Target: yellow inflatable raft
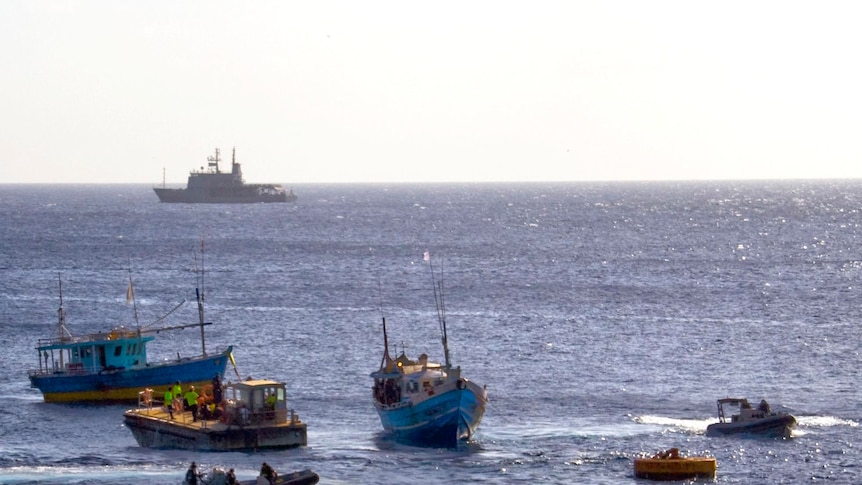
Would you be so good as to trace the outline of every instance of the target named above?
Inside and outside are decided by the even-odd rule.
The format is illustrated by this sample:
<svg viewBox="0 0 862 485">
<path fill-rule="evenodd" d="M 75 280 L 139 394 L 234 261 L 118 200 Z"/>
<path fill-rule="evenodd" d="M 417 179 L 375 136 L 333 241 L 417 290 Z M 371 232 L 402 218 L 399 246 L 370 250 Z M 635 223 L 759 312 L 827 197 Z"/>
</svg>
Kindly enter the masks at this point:
<svg viewBox="0 0 862 485">
<path fill-rule="evenodd" d="M 635 477 L 640 478 L 658 480 L 683 480 L 701 477 L 714 478 L 717 470 L 717 464 L 715 458 L 707 457 L 680 457 L 678 448 L 673 448 L 656 454 L 650 458 L 635 459 L 634 463 Z"/>
</svg>

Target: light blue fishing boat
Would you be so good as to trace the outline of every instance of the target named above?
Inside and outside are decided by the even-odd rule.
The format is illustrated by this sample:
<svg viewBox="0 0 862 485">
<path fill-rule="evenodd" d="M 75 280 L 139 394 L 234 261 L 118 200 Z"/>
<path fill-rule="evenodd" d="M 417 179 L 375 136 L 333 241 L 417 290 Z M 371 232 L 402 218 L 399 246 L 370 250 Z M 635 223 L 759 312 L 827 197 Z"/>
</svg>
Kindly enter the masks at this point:
<svg viewBox="0 0 862 485">
<path fill-rule="evenodd" d="M 151 388 L 160 393 L 179 380 L 184 388 L 192 384 L 202 389 L 217 375 L 223 378 L 227 362 L 232 360 L 232 346 L 207 354 L 203 327 L 212 323 L 204 321 L 202 294 L 197 289 L 199 323 L 143 330 L 117 327 L 105 332 L 75 336 L 68 330 L 63 306 L 61 282 L 57 337 L 39 340 L 37 344 L 39 367 L 29 372 L 30 386 L 41 390 L 45 402 L 89 402 L 93 403 L 138 402 L 140 389 Z M 157 333 L 190 327 L 201 327 L 201 355 L 181 358 L 179 352 L 176 359 L 150 363 L 147 358 L 147 344 L 155 339 Z M 129 294 L 131 298 L 132 288 L 130 279 Z"/>
<path fill-rule="evenodd" d="M 453 367 L 450 361 L 443 301 L 442 282 L 439 287 L 432 274 L 445 359 L 445 364 L 430 362 L 424 353 L 415 361 L 408 358 L 404 352 L 394 359 L 390 356 L 385 318 L 383 319 L 384 355 L 379 370 L 370 375 L 374 379 L 373 400 L 384 430 L 400 442 L 415 445 L 454 448 L 459 441 L 471 440 L 480 424 L 488 401 L 486 388 L 462 377 L 460 367 Z M 425 259 L 430 262 L 430 258 L 426 252 Z"/>
</svg>

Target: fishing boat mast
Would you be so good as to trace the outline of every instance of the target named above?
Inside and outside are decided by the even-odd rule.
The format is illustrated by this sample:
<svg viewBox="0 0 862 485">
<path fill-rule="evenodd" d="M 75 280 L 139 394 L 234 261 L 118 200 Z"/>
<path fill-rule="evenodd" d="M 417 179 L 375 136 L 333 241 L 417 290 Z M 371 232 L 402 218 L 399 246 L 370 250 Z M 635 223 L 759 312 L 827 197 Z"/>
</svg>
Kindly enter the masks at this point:
<svg viewBox="0 0 862 485">
<path fill-rule="evenodd" d="M 136 301 L 133 284 L 131 270 L 129 266 L 129 283 L 126 296 L 127 302 L 131 302 L 133 304 L 133 308 L 135 323 L 137 329 L 140 334 L 140 327 L 137 309 L 136 305 Z"/>
<path fill-rule="evenodd" d="M 65 312 L 63 303 L 62 286 L 62 280 L 58 272 L 59 295 L 60 305 L 58 311 L 58 339 L 61 341 L 65 340 L 64 332 L 68 332 L 65 322 Z M 60 361 L 60 368 L 64 368 L 64 361 L 63 352 L 60 352 L 59 363 Z"/>
<path fill-rule="evenodd" d="M 391 357 L 389 351 L 385 317 L 382 317 L 383 332 L 384 342 L 384 354 L 382 358 L 381 365 L 381 369 L 385 368 L 391 360 Z"/>
<path fill-rule="evenodd" d="M 205 276 L 204 267 L 204 242 L 201 238 L 201 264 L 200 287 L 196 289 L 196 294 L 198 309 L 200 330 L 201 334 L 202 355 L 207 356 L 206 350 L 204 326 L 205 325 L 204 312 L 204 274 Z"/>
<path fill-rule="evenodd" d="M 450 354 L 448 346 L 447 330 L 445 318 L 445 308 L 443 294 L 443 275 L 442 262 L 440 271 L 439 282 L 435 276 L 432 263 L 431 262 L 430 253 L 426 251 L 422 258 L 428 262 L 432 281 L 432 286 L 434 291 L 435 303 L 439 323 L 441 332 L 441 338 L 444 352 L 445 366 L 447 369 L 451 368 Z"/>
</svg>

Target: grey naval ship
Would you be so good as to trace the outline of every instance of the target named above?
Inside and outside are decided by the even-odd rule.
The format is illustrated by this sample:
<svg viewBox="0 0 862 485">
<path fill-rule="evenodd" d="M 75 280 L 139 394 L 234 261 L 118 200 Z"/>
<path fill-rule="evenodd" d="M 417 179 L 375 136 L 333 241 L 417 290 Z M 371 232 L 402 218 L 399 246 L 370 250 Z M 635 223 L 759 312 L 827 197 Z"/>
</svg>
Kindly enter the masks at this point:
<svg viewBox="0 0 862 485">
<path fill-rule="evenodd" d="M 217 147 L 213 156 L 207 157 L 208 164 L 206 170 L 202 167 L 200 171 L 195 170 L 189 173 L 187 188 L 167 188 L 163 182 L 162 187 L 154 187 L 155 192 L 161 202 L 170 203 L 266 203 L 289 202 L 296 200 L 296 196 L 290 189 L 286 190 L 279 184 L 246 184 L 242 177 L 241 164 L 236 162 L 235 147 L 233 150 L 230 173 L 222 172 L 219 167 L 220 157 L 220 152 Z"/>
</svg>

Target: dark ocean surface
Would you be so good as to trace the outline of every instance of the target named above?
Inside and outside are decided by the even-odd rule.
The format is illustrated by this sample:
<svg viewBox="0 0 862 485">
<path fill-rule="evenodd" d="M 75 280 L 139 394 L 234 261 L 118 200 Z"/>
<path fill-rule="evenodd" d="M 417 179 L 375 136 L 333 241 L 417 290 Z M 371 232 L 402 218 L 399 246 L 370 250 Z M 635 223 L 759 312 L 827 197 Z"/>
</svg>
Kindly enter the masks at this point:
<svg viewBox="0 0 862 485">
<path fill-rule="evenodd" d="M 684 454 L 714 456 L 718 463 L 717 483 L 862 483 L 862 393 L 858 390 L 862 309 L 862 187 L 859 181 L 781 182 L 396 185 L 312 185 L 293 187 L 300 200 L 290 205 L 161 205 L 148 185 L 0 185 L 0 336 L 4 372 L 0 373 L 0 483 L 179 484 L 189 463 L 236 468 L 239 478 L 252 479 L 264 460 L 283 473 L 311 467 L 325 484 L 540 483 L 633 484 L 633 459 L 675 446 Z M 121 420 L 125 407 L 46 404 L 28 382 L 27 370 L 38 366 L 36 340 L 55 334 L 59 274 L 70 328 L 77 334 L 135 324 L 133 307 L 124 300 L 130 272 L 135 284 L 139 324 L 148 326 L 185 299 L 189 302 L 165 320 L 164 325 L 195 323 L 195 268 L 202 238 L 206 249 L 204 259 L 208 349 L 233 345 L 239 374 L 288 382 L 289 403 L 308 424 L 308 448 L 240 454 L 140 449 Z M 443 270 L 452 359 L 469 379 L 488 386 L 490 403 L 475 441 L 451 451 L 398 445 L 385 437 L 371 402 L 371 378 L 382 356 L 381 316 L 386 318 L 391 341 L 414 357 L 425 351 L 434 360 L 442 359 L 430 274 L 421 257 L 426 250 Z M 705 427 L 716 420 L 715 400 L 728 395 L 768 400 L 773 408 L 794 413 L 800 422 L 793 439 L 706 438 Z M 199 353 L 199 332 L 193 329 L 162 334 L 149 347 L 150 360 Z"/>
</svg>

